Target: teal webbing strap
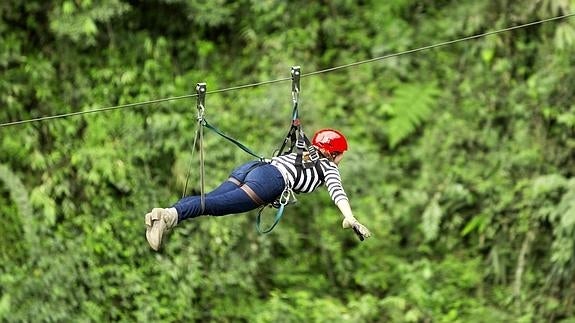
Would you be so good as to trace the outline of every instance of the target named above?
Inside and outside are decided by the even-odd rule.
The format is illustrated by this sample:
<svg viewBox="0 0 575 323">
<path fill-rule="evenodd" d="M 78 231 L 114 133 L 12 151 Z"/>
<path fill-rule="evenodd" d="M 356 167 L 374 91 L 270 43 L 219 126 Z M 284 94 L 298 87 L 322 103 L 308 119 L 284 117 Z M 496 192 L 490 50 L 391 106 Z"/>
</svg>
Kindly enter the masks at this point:
<svg viewBox="0 0 575 323">
<path fill-rule="evenodd" d="M 237 140 L 227 135 L 223 132 L 214 126 L 212 125 L 204 118 L 203 121 L 203 125 L 207 128 L 213 131 L 236 145 L 247 153 L 261 160 L 264 160 L 264 158 L 260 156 L 259 156 L 251 150 L 246 146 Z"/>
<path fill-rule="evenodd" d="M 285 205 L 281 204 L 276 213 L 274 220 L 274 222 L 271 227 L 266 230 L 262 230 L 261 227 L 261 221 L 262 211 L 264 210 L 265 206 L 261 208 L 257 215 L 256 224 L 257 231 L 261 234 L 266 234 L 272 231 L 279 222 L 281 218 L 283 215 Z"/>
</svg>

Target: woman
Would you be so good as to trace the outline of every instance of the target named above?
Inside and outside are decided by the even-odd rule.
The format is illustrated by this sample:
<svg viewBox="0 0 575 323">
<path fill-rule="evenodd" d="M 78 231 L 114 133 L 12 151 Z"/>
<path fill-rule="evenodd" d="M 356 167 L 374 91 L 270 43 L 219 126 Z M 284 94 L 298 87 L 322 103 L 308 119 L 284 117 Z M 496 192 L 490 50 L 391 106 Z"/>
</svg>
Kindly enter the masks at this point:
<svg viewBox="0 0 575 323">
<path fill-rule="evenodd" d="M 184 220 L 204 215 L 219 216 L 246 212 L 277 200 L 284 192 L 308 193 L 325 183 L 331 198 L 344 217 L 342 224 L 343 228 L 352 228 L 361 240 L 371 235 L 368 229 L 356 220 L 353 214 L 347 197 L 342 185 L 338 167 L 348 146 L 347 141 L 343 134 L 333 129 L 324 129 L 315 133 L 312 140 L 312 144 L 319 152 L 321 156 L 314 167 L 303 168 L 296 152 L 272 158 L 271 162 L 252 161 L 240 166 L 233 171 L 228 179 L 213 191 L 205 195 L 203 203 L 200 196 L 191 196 L 183 198 L 170 208 L 155 208 L 145 216 L 146 230 L 146 237 L 152 249 L 157 250 L 161 247 L 163 234 Z"/>
</svg>

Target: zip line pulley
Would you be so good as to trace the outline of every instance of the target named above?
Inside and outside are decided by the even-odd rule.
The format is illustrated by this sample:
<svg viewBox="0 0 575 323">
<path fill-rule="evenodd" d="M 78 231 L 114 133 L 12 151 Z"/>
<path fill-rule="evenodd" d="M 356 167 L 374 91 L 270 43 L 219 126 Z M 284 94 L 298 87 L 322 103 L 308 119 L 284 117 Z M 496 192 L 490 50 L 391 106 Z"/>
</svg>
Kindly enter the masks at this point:
<svg viewBox="0 0 575 323">
<path fill-rule="evenodd" d="M 186 177 L 182 198 L 186 196 L 188 183 L 192 168 L 193 156 L 199 138 L 199 146 L 200 178 L 200 193 L 201 207 L 202 213 L 205 208 L 205 169 L 203 137 L 203 127 L 205 123 L 205 97 L 207 90 L 206 83 L 196 83 L 196 99 L 197 115 L 197 127 L 192 147 L 192 155 Z"/>
</svg>

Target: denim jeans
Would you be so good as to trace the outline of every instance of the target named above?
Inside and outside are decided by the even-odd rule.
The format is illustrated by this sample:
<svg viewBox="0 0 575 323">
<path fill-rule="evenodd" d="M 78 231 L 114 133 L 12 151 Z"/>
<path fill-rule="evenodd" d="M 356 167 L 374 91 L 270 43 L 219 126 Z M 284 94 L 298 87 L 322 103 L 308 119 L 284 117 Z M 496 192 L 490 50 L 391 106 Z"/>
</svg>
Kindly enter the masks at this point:
<svg viewBox="0 0 575 323">
<path fill-rule="evenodd" d="M 190 196 L 183 198 L 177 202 L 173 206 L 178 211 L 178 222 L 189 218 L 193 218 L 202 215 L 208 215 L 219 216 L 246 212 L 254 209 L 260 206 L 253 201 L 238 185 L 230 181 L 225 181 L 218 187 L 205 195 L 205 207 L 202 213 L 201 208 L 201 196 Z M 239 181 L 242 185 L 246 185 L 254 191 L 260 199 L 266 203 L 270 203 L 279 197 L 286 185 L 282 175 L 276 167 L 268 163 L 257 161 L 251 161 L 240 166 L 233 170 L 230 176 Z"/>
</svg>

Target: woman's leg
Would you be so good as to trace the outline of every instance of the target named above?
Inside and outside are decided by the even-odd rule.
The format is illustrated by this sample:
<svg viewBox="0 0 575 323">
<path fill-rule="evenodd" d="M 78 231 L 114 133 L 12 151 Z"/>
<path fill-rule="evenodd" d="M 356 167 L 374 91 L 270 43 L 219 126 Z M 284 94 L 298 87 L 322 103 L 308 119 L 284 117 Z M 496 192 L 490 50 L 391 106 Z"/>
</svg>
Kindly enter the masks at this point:
<svg viewBox="0 0 575 323">
<path fill-rule="evenodd" d="M 250 161 L 239 166 L 233 170 L 228 180 L 224 182 L 214 190 L 206 194 L 205 198 L 224 194 L 233 191 L 243 184 L 245 178 L 249 172 L 262 163 L 258 161 Z M 183 198 L 172 206 L 178 211 L 178 222 L 188 218 L 194 217 L 205 214 L 208 214 L 206 209 L 202 213 L 201 206 L 201 196 L 189 196 Z"/>
<path fill-rule="evenodd" d="M 210 193 L 205 196 L 205 206 L 203 212 L 201 208 L 201 200 L 200 196 L 194 196 L 185 198 L 177 202 L 174 206 L 178 212 L 178 221 L 203 215 L 212 215 L 217 216 L 247 212 L 256 208 L 260 205 L 252 200 L 252 199 L 241 187 L 230 182 L 230 184 L 226 184 L 226 189 L 218 189 Z M 239 172 L 245 165 L 241 166 L 232 173 L 232 177 L 239 181 L 245 180 L 245 183 L 240 182 L 241 184 L 246 185 L 265 203 L 273 202 L 281 193 L 285 186 L 283 178 L 279 172 L 274 166 L 267 164 L 263 164 L 257 167 L 252 167 L 247 174 Z"/>
<path fill-rule="evenodd" d="M 196 217 L 200 215 L 222 215 L 245 212 L 254 209 L 264 203 L 272 202 L 281 194 L 285 186 L 283 178 L 275 166 L 268 164 L 260 164 L 256 165 L 242 165 L 232 173 L 232 180 L 224 182 L 215 190 L 205 195 L 205 203 L 202 209 L 201 196 L 193 196 L 184 198 L 177 202 L 173 208 L 156 208 L 145 216 L 146 230 L 146 237 L 150 245 L 154 250 L 158 250 L 161 246 L 163 234 L 184 219 Z M 260 203 L 254 202 L 254 197 L 250 197 L 246 191 L 256 195 Z"/>
<path fill-rule="evenodd" d="M 174 207 L 178 212 L 178 222 L 189 218 L 193 218 L 202 215 L 211 215 L 218 216 L 235 213 L 242 213 L 254 209 L 258 206 L 238 185 L 235 189 L 219 194 L 207 194 L 205 197 L 205 201 L 204 210 L 201 208 L 201 196 L 194 196 L 188 197 L 177 202 Z"/>
<path fill-rule="evenodd" d="M 175 207 L 178 212 L 178 223 L 187 218 L 194 217 L 198 216 L 197 211 L 195 205 L 199 204 L 201 209 L 201 196 L 188 196 L 181 199 L 171 207 Z M 240 185 L 228 180 L 224 182 L 214 190 L 206 194 L 206 198 L 210 196 L 218 195 L 226 193 L 238 188 Z"/>
</svg>

